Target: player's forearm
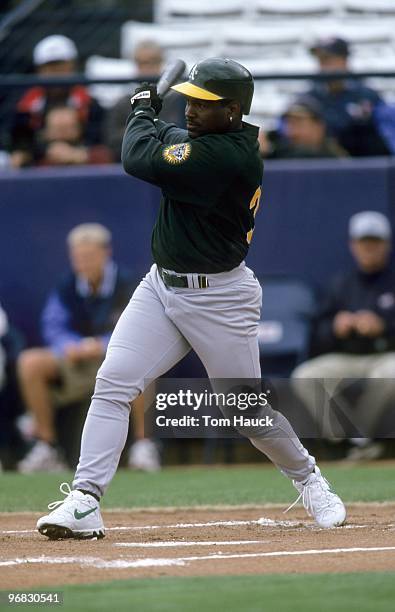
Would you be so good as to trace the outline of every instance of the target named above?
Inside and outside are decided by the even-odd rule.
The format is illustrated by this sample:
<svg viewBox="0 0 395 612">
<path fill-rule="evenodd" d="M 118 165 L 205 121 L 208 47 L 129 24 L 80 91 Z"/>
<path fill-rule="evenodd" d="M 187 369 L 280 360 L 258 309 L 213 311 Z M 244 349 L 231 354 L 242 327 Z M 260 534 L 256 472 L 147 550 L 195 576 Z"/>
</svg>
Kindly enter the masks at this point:
<svg viewBox="0 0 395 612">
<path fill-rule="evenodd" d="M 147 181 L 156 184 L 156 179 L 154 174 L 152 161 L 155 154 L 161 146 L 161 143 L 157 136 L 156 127 L 154 121 L 154 110 L 148 107 L 148 108 L 131 115 L 126 128 L 122 144 L 121 160 L 125 171 L 133 176 Z"/>
</svg>

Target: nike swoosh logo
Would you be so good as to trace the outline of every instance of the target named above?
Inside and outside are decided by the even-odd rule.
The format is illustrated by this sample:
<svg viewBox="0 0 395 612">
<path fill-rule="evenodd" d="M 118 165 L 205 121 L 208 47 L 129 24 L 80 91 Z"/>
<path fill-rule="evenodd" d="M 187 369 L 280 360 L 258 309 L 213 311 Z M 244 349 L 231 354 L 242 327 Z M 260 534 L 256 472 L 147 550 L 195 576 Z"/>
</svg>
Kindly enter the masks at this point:
<svg viewBox="0 0 395 612">
<path fill-rule="evenodd" d="M 76 520 L 79 520 L 83 518 L 96 511 L 97 508 L 96 507 L 84 512 L 80 512 L 76 509 L 74 512 L 74 516 Z"/>
</svg>

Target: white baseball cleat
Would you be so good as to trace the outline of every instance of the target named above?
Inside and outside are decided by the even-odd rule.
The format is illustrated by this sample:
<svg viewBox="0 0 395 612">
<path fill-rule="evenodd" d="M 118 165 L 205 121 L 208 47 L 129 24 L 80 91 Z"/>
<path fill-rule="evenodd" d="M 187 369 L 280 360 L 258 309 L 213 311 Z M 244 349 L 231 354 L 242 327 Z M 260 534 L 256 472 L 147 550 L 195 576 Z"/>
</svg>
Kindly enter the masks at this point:
<svg viewBox="0 0 395 612">
<path fill-rule="evenodd" d="M 69 538 L 84 539 L 102 539 L 106 533 L 101 515 L 99 502 L 92 496 L 77 490 L 72 490 L 67 482 L 60 485 L 60 491 L 66 496 L 64 500 L 52 502 L 47 506 L 52 512 L 40 518 L 37 523 L 37 530 L 43 535 L 53 540 Z"/>
<path fill-rule="evenodd" d="M 326 528 L 341 526 L 346 521 L 346 509 L 340 497 L 331 491 L 329 483 L 321 474 L 320 470 L 316 465 L 315 469 L 304 483 L 293 481 L 293 484 L 300 494 L 296 501 L 287 510 L 291 508 L 301 499 L 306 510 L 309 515 L 314 518 L 319 527 Z"/>
</svg>

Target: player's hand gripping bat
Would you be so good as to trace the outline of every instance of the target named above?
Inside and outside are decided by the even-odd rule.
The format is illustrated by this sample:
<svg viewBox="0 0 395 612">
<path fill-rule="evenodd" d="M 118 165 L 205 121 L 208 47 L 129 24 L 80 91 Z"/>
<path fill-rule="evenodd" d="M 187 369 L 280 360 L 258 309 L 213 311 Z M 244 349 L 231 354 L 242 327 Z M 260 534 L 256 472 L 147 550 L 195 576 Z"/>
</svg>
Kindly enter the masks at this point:
<svg viewBox="0 0 395 612">
<path fill-rule="evenodd" d="M 131 99 L 132 110 L 136 110 L 137 106 L 151 106 L 158 115 L 162 107 L 162 100 L 172 86 L 183 73 L 185 69 L 185 63 L 182 59 L 177 59 L 163 72 L 156 86 L 150 83 L 144 82 L 138 87 L 136 89 Z"/>
</svg>

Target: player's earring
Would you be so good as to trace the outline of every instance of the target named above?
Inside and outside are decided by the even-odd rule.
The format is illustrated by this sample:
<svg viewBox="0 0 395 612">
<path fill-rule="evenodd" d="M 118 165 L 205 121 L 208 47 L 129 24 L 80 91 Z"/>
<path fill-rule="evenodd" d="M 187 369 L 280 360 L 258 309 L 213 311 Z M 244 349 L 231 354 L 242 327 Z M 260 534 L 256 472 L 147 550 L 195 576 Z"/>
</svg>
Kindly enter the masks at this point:
<svg viewBox="0 0 395 612">
<path fill-rule="evenodd" d="M 231 123 L 233 120 L 233 116 L 230 116 L 229 119 Z"/>
</svg>

